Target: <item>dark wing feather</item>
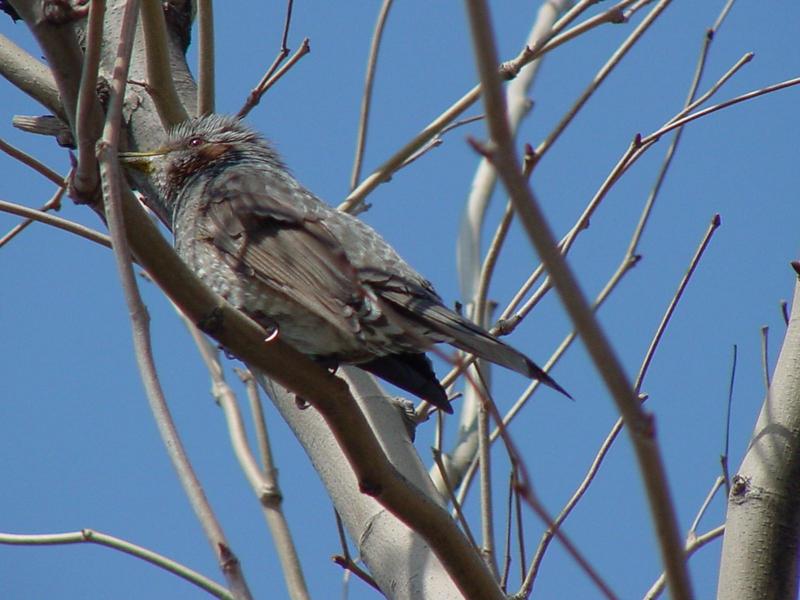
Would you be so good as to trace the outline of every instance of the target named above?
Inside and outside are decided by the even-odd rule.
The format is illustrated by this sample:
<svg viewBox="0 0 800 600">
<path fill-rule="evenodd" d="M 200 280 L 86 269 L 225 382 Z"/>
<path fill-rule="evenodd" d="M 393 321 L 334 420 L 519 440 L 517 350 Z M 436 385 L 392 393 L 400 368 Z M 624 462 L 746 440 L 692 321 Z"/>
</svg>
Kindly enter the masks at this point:
<svg viewBox="0 0 800 600">
<path fill-rule="evenodd" d="M 352 336 L 359 324 L 348 317 L 347 306 L 359 300 L 359 287 L 355 275 L 338 243 L 326 230 L 312 212 L 287 200 L 288 191 L 270 181 L 269 188 L 260 174 L 234 172 L 215 179 L 207 191 L 206 215 L 214 228 L 209 232 L 215 245 L 227 255 L 233 266 L 255 277 L 275 293 L 299 305 L 339 329 L 344 336 Z"/>
</svg>

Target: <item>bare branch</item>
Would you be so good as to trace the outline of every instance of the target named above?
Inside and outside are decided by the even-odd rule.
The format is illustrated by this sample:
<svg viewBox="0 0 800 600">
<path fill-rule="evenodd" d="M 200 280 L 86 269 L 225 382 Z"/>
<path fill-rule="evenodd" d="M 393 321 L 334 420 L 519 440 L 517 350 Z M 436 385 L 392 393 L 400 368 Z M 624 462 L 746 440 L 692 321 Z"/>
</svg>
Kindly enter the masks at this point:
<svg viewBox="0 0 800 600">
<path fill-rule="evenodd" d="M 109 248 L 111 247 L 110 239 L 105 235 L 82 225 L 45 212 L 20 205 L 0 200 L 0 211 L 10 213 L 53 226 Z"/>
<path fill-rule="evenodd" d="M 453 488 L 447 476 L 447 470 L 443 461 L 441 452 L 434 448 L 433 454 L 434 460 L 439 472 L 439 474 L 442 479 L 448 497 L 452 503 L 459 522 L 473 547 L 477 550 L 478 546 L 467 521 L 461 509 L 461 505 L 455 497 Z"/>
<path fill-rule="evenodd" d="M 702 518 L 705 514 L 710 504 L 714 497 L 725 482 L 724 477 L 718 476 L 715 480 L 705 499 L 697 513 L 688 533 L 687 538 L 689 542 L 696 537 L 696 533 Z"/>
<path fill-rule="evenodd" d="M 341 210 L 355 214 L 360 212 L 359 206 L 373 190 L 386 181 L 412 156 L 446 126 L 456 119 L 480 98 L 481 86 L 476 85 L 439 116 L 359 184 L 350 193 L 338 207 Z M 515 60 L 499 65 L 507 79 L 512 79 L 523 66 L 541 56 L 554 47 L 543 43 L 538 51 L 532 51 L 527 46 Z M 566 24 L 576 17 L 579 11 L 572 11 L 563 17 L 563 23 Z M 584 10 L 597 1 L 589 0 L 579 3 L 580 11 Z M 562 26 L 561 21 L 553 26 L 550 35 L 559 30 Z M 619 4 L 630 5 L 632 0 L 625 0 Z"/>
<path fill-rule="evenodd" d="M 213 4 L 212 0 L 199 0 L 197 6 L 198 36 L 199 40 L 198 49 L 198 90 L 197 111 L 198 116 L 215 112 L 215 49 Z"/>
<path fill-rule="evenodd" d="M 769 326 L 762 326 L 761 331 L 761 354 L 762 372 L 765 388 L 765 392 L 769 392 L 770 382 L 770 369 L 768 352 L 769 330 Z"/>
<path fill-rule="evenodd" d="M 634 385 L 634 393 L 639 393 L 645 376 L 660 341 L 678 304 L 714 233 L 721 223 L 720 215 L 716 214 L 712 217 L 711 221 L 701 242 L 690 262 L 689 267 L 680 282 L 676 291 L 667 308 L 646 352 Z"/>
<path fill-rule="evenodd" d="M 660 0 L 657 4 L 613 54 L 594 77 L 589 85 L 568 111 L 550 134 L 536 147 L 535 154 L 539 159 L 548 151 L 598 88 L 629 51 L 669 5 L 672 0 Z"/>
<path fill-rule="evenodd" d="M 75 132 L 77 99 L 82 73 L 83 54 L 75 34 L 74 28 L 66 27 L 47 18 L 43 13 L 44 3 L 38 2 L 13 2 L 14 7 L 27 24 L 45 55 L 58 89 L 63 115 L 73 132 Z M 91 111 L 90 119 L 93 127 L 100 128 L 104 118 L 98 103 Z"/>
<path fill-rule="evenodd" d="M 562 257 L 543 214 L 532 196 L 516 160 L 497 73 L 494 66 L 497 62 L 494 40 L 487 5 L 481 0 L 468 0 L 467 4 L 478 68 L 484 92 L 484 102 L 493 145 L 494 164 L 508 191 L 520 220 L 533 245 L 547 268 L 565 307 L 581 336 L 597 369 L 600 373 L 629 429 L 652 512 L 653 525 L 657 534 L 671 589 L 675 599 L 692 598 L 691 586 L 685 564 L 673 505 L 660 452 L 655 438 L 652 417 L 642 411 L 625 372 L 595 318 L 571 270 Z M 650 22 L 669 4 L 668 0 L 662 0 L 642 23 Z"/>
<path fill-rule="evenodd" d="M 75 132 L 78 151 L 78 160 L 72 184 L 81 196 L 91 197 L 99 183 L 95 146 L 101 131 L 98 123 L 91 118 L 98 104 L 96 89 L 103 34 L 103 22 L 105 14 L 105 0 L 97 0 L 90 3 L 83 68 L 78 96 Z"/>
<path fill-rule="evenodd" d="M 310 52 L 310 43 L 308 38 L 304 38 L 300 47 L 284 65 L 277 70 L 277 66 L 282 62 L 281 54 L 276 60 L 272 67 L 266 73 L 257 87 L 252 90 L 245 103 L 236 116 L 240 119 L 245 117 L 260 101 L 263 95 L 307 54 Z"/>
<path fill-rule="evenodd" d="M 687 559 L 707 544 L 723 536 L 725 529 L 725 525 L 721 525 L 713 529 L 702 535 L 693 537 L 686 545 L 686 551 Z M 643 597 L 643 600 L 654 600 L 660 596 L 666 586 L 666 578 L 663 573 Z"/>
<path fill-rule="evenodd" d="M 676 128 L 712 113 L 755 98 L 764 95 L 785 89 L 800 84 L 800 77 L 790 79 L 746 93 L 731 99 L 690 114 L 671 122 L 660 129 L 642 138 L 640 142 L 644 145 L 658 139 L 664 134 Z"/>
<path fill-rule="evenodd" d="M 31 224 L 35 221 L 31 218 L 25 218 L 22 222 L 17 224 L 5 235 L 0 240 L 0 249 L 23 231 Z M 63 185 L 58 188 L 50 199 L 40 208 L 40 212 L 45 213 L 51 210 L 58 210 L 61 205 L 61 200 L 67 188 Z"/>
<path fill-rule="evenodd" d="M 374 80 L 376 71 L 378 54 L 384 29 L 393 0 L 383 0 L 374 30 L 369 53 L 364 88 L 361 105 L 355 155 L 350 184 L 351 189 L 355 188 L 360 178 L 366 143 L 367 132 Z"/>
<path fill-rule="evenodd" d="M 733 399 L 733 395 L 737 364 L 738 348 L 734 343 L 733 349 L 730 378 L 729 382 L 728 395 L 726 404 L 725 429 L 723 444 L 723 450 L 720 456 L 720 461 L 722 472 L 726 487 L 727 496 L 730 496 L 731 488 L 731 482 L 728 467 L 729 450 L 731 415 L 731 410 Z"/>
<path fill-rule="evenodd" d="M 52 534 L 18 534 L 0 533 L 0 544 L 29 546 L 38 545 L 62 545 L 86 543 L 92 543 L 111 548 L 141 559 L 184 579 L 218 598 L 226 600 L 235 600 L 227 589 L 197 572 L 177 562 L 151 550 L 114 536 L 91 529 L 83 529 L 75 532 Z"/>
<path fill-rule="evenodd" d="M 47 67 L 6 37 L 0 34 L 0 74 L 16 87 L 44 106 L 54 114 L 65 120 L 66 116 L 61 102 L 53 75 Z"/>
<path fill-rule="evenodd" d="M 163 125 L 165 129 L 187 120 L 189 116 L 175 88 L 169 57 L 166 26 L 161 2 L 147 1 L 141 3 L 141 14 L 146 50 L 148 88 Z"/>
<path fill-rule="evenodd" d="M 242 470 L 261 505 L 263 513 L 273 539 L 289 594 L 291 600 L 308 600 L 309 596 L 298 555 L 285 517 L 282 510 L 282 495 L 275 476 L 277 472 L 271 459 L 268 440 L 264 439 L 264 451 L 265 461 L 263 469 L 259 468 L 258 462 L 252 452 L 248 441 L 245 427 L 235 394 L 226 382 L 216 349 L 191 321 L 178 311 L 199 350 L 204 363 L 209 372 L 212 382 L 212 394 L 224 412 L 232 447 Z M 249 380 L 248 391 L 256 395 L 255 402 L 258 402 L 257 391 L 251 375 Z M 265 426 L 262 434 L 267 435 Z"/>
<path fill-rule="evenodd" d="M 383 592 L 372 577 L 363 569 L 358 566 L 353 560 L 346 556 L 341 556 L 337 555 L 333 557 L 334 563 L 340 566 L 348 572 L 352 573 L 368 585 L 383 595 Z"/>
<path fill-rule="evenodd" d="M 65 178 L 33 157 L 12 145 L 0 139 L 0 150 L 31 168 L 51 181 L 58 186 L 64 186 Z"/>
</svg>

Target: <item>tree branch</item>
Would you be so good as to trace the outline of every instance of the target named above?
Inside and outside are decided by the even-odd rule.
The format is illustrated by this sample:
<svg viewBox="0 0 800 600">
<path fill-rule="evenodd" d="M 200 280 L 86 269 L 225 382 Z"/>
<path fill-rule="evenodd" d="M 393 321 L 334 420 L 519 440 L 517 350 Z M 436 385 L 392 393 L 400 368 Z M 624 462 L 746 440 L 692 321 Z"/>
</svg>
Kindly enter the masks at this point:
<svg viewBox="0 0 800 600">
<path fill-rule="evenodd" d="M 800 282 L 796 282 L 791 315 L 772 381 L 754 429 L 748 449 L 731 486 L 719 578 L 718 600 L 774 600 L 796 597 L 798 592 L 798 534 L 800 530 Z"/>
<path fill-rule="evenodd" d="M 565 307 L 576 327 L 628 426 L 649 500 L 654 526 L 656 530 L 671 590 L 675 599 L 690 599 L 692 595 L 676 518 L 661 456 L 656 440 L 652 417 L 642 411 L 629 380 L 594 316 L 570 269 L 559 252 L 550 228 L 528 188 L 515 155 L 500 88 L 500 81 L 494 66 L 497 62 L 494 40 L 487 5 L 481 0 L 466 0 L 477 64 L 484 92 L 484 100 L 493 146 L 491 150 L 497 170 L 506 187 L 525 230 L 548 270 Z"/>
</svg>

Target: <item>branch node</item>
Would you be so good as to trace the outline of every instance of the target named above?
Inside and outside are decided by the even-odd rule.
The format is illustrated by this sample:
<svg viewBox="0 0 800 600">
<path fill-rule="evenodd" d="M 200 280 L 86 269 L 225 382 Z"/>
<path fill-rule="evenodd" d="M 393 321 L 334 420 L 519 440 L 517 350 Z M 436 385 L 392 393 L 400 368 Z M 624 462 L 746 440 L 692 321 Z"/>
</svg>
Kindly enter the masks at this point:
<svg viewBox="0 0 800 600">
<path fill-rule="evenodd" d="M 625 13 L 621 8 L 612 8 L 608 14 L 608 22 L 614 24 L 624 24 L 628 22 L 628 17 Z"/>
<path fill-rule="evenodd" d="M 369 480 L 364 479 L 359 481 L 359 490 L 363 493 L 371 497 L 375 497 L 379 496 L 382 492 L 382 487 L 379 483 L 373 482 Z"/>
<path fill-rule="evenodd" d="M 219 556 L 221 568 L 223 572 L 228 573 L 237 572 L 239 563 L 238 558 L 237 558 L 226 544 L 220 543 L 218 545 Z"/>
<path fill-rule="evenodd" d="M 750 487 L 750 479 L 737 474 L 733 477 L 730 494 L 730 498 L 743 498 L 747 493 Z"/>
</svg>

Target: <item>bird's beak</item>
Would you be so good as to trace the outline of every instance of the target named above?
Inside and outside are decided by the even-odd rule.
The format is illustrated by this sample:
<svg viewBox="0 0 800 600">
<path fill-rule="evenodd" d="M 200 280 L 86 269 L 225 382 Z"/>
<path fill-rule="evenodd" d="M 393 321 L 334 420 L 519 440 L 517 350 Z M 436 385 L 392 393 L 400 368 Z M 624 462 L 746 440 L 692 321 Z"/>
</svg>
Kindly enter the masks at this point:
<svg viewBox="0 0 800 600">
<path fill-rule="evenodd" d="M 118 154 L 119 160 L 125 166 L 140 171 L 145 174 L 149 174 L 153 172 L 153 158 L 164 155 L 166 151 L 161 149 L 145 152 L 122 152 Z"/>
</svg>

